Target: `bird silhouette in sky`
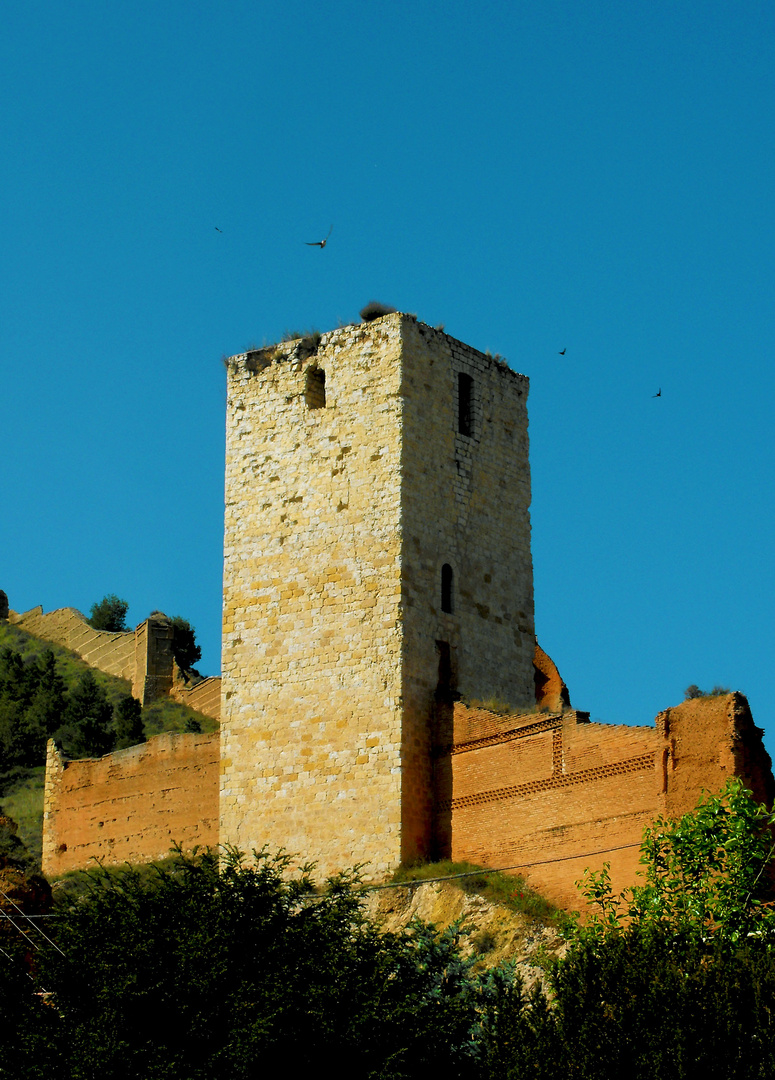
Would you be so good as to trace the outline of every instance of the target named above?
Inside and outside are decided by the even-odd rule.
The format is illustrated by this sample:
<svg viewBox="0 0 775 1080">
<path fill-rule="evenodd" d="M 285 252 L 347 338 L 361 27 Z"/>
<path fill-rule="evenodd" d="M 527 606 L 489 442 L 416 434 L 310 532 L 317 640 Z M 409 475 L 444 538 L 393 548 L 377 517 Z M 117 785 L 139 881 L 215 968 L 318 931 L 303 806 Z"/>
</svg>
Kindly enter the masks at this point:
<svg viewBox="0 0 775 1080">
<path fill-rule="evenodd" d="M 312 242 L 305 242 L 306 246 L 318 246 L 322 249 L 325 248 L 332 231 L 333 226 L 330 227 L 328 235 L 322 241 Z"/>
<path fill-rule="evenodd" d="M 565 347 L 563 350 L 558 353 L 558 355 L 564 356 L 566 353 L 567 349 Z"/>
<path fill-rule="evenodd" d="M 658 391 L 655 395 L 652 395 L 653 398 L 661 397 L 661 386 Z"/>
<path fill-rule="evenodd" d="M 222 230 L 216 226 L 215 225 L 215 230 L 222 234 Z"/>
</svg>

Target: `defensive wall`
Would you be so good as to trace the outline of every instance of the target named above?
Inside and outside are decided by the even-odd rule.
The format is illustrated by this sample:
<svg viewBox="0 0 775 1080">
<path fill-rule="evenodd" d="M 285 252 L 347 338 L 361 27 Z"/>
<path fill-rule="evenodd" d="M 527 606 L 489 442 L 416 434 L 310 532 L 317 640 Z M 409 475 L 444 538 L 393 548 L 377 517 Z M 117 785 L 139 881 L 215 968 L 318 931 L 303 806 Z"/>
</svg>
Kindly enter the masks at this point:
<svg viewBox="0 0 775 1080">
<path fill-rule="evenodd" d="M 235 356 L 228 361 L 221 736 L 166 735 L 95 761 L 66 762 L 48 748 L 43 867 L 49 875 L 87 864 L 92 857 L 131 862 L 161 857 L 175 841 L 186 848 L 221 842 L 249 851 L 267 846 L 317 861 L 320 875 L 365 862 L 367 877 L 381 878 L 401 862 L 442 856 L 525 873 L 533 884 L 559 903 L 578 906 L 574 883 L 586 869 L 610 861 L 615 888 L 634 882 L 643 828 L 661 814 L 677 817 L 736 774 L 765 802 L 774 798 L 771 764 L 742 695 L 697 699 L 660 713 L 653 728 L 595 724 L 572 708 L 558 671 L 534 639 L 526 379 L 506 365 L 400 312 L 375 321 Z M 169 661 L 170 637 L 150 620 L 134 633 L 133 687 L 146 694 L 199 694 L 202 702 L 215 698 L 217 679 L 185 692 Z M 95 656 L 109 641 L 78 639 L 74 620 L 65 619 L 68 646 Z M 512 703 L 508 716 L 462 703 L 477 701 Z M 117 636 L 115 662 L 132 664 Z"/>
<path fill-rule="evenodd" d="M 564 906 L 578 906 L 575 884 L 587 866 L 597 870 L 609 862 L 614 887 L 620 889 L 636 880 L 643 829 L 661 814 L 675 819 L 693 808 L 703 792 L 718 792 L 730 776 L 740 776 L 759 801 L 772 804 L 774 793 L 770 759 L 763 746 L 761 729 L 754 727 L 746 699 L 740 694 L 691 700 L 658 714 L 653 728 L 590 723 L 587 714 L 569 710 L 554 716 L 499 717 L 455 707 L 454 740 L 450 755 L 440 752 L 438 795 L 439 825 L 453 859 L 491 866 L 518 868 L 540 892 Z"/>
<path fill-rule="evenodd" d="M 95 858 L 109 863 L 146 862 L 166 857 L 175 843 L 190 851 L 196 845 L 215 846 L 218 842 L 218 794 L 219 746 L 217 734 L 185 734 L 163 733 L 142 744 L 95 759 L 64 761 L 52 739 L 48 743 L 45 787 L 42 866 L 45 875 L 56 876 L 73 869 L 84 868 Z"/>
<path fill-rule="evenodd" d="M 659 714 L 652 728 L 590 723 L 587 714 L 574 711 L 501 715 L 455 703 L 451 711 L 451 743 L 437 743 L 434 752 L 434 809 L 436 854 L 489 867 L 519 870 L 542 894 L 571 909 L 580 906 L 575 883 L 587 867 L 599 869 L 608 861 L 616 890 L 635 882 L 643 829 L 659 815 L 676 817 L 693 808 L 703 791 L 718 792 L 729 776 L 740 776 L 758 799 L 771 805 L 774 793 L 770 761 L 742 694 L 691 700 Z M 101 857 L 108 862 L 144 861 L 165 856 L 175 841 L 189 849 L 218 843 L 218 735 L 160 735 L 146 744 L 89 761 L 64 762 L 50 743 L 45 798 L 43 870 L 52 877 Z M 305 861 L 306 851 L 288 848 Z M 320 809 L 321 825 L 326 825 L 326 809 Z M 258 836 L 258 848 L 272 838 Z M 344 855 L 342 867 L 357 861 Z"/>
<path fill-rule="evenodd" d="M 167 617 L 159 612 L 140 623 L 134 631 L 116 632 L 95 630 L 79 610 L 67 607 L 44 613 L 41 605 L 22 613 L 8 612 L 9 621 L 34 636 L 69 649 L 94 668 L 126 680 L 131 684 L 132 695 L 145 705 L 161 697 L 171 697 L 216 720 L 220 717 L 220 677 L 209 677 L 189 686 L 174 662 L 172 648 L 172 629 Z"/>
</svg>

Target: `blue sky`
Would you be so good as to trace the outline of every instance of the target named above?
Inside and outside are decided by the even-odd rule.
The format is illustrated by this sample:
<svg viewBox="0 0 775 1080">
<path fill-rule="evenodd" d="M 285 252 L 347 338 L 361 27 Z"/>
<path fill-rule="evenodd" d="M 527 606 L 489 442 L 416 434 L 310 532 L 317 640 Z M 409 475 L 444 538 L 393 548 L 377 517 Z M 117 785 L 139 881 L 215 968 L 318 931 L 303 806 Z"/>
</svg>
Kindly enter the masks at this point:
<svg viewBox="0 0 775 1080">
<path fill-rule="evenodd" d="M 568 683 L 574 705 L 601 721 L 649 724 L 660 709 L 679 703 L 688 683 L 745 691 L 775 753 L 775 725 L 770 706 L 773 647 L 773 266 L 775 259 L 775 9 L 771 3 L 605 2 L 414 3 L 101 2 L 24 2 L 0 11 L 0 187 L 4 216 L 0 254 L 0 413 L 4 450 L 0 464 L 0 583 L 14 609 L 90 606 L 108 592 L 127 598 L 133 625 L 155 608 L 187 617 L 197 629 L 206 674 L 219 671 L 225 381 L 222 357 L 278 338 L 284 331 L 349 323 L 371 297 L 409 312 L 478 348 L 500 353 L 529 378 L 537 634 Z M 326 250 L 304 246 L 334 227 Z"/>
</svg>

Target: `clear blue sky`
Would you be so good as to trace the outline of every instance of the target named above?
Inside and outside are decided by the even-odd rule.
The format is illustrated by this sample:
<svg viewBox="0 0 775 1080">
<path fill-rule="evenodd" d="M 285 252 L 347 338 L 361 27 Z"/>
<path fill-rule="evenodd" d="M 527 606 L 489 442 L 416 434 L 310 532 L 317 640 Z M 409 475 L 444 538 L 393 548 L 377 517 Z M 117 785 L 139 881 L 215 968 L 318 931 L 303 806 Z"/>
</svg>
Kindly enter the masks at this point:
<svg viewBox="0 0 775 1080">
<path fill-rule="evenodd" d="M 5 3 L 0 14 L 1 349 L 0 582 L 14 608 L 75 606 L 85 611 L 108 592 L 128 599 L 132 625 L 156 608 L 190 619 L 204 651 L 203 672 L 219 671 L 225 378 L 221 358 L 296 328 L 331 329 L 375 297 L 482 349 L 500 353 L 529 378 L 537 634 L 569 685 L 573 704 L 602 721 L 647 724 L 691 683 L 741 689 L 775 753 L 775 726 L 770 703 L 773 650 L 773 452 L 775 197 L 775 7 L 769 2 L 570 0 L 490 3 L 218 2 L 39 2 Z M 306 247 L 334 225 L 327 249 Z"/>
</svg>

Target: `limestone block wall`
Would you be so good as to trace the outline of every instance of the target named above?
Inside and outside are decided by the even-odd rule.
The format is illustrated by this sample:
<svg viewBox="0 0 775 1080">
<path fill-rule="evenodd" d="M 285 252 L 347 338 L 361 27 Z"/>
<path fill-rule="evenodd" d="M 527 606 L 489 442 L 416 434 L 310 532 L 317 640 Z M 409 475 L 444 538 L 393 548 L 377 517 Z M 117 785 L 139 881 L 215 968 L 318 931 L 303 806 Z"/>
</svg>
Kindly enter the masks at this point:
<svg viewBox="0 0 775 1080">
<path fill-rule="evenodd" d="M 528 379 L 502 363 L 439 331 L 409 318 L 402 318 L 402 402 L 403 407 L 401 469 L 404 741 L 414 752 L 414 765 L 404 784 L 402 814 L 409 856 L 428 853 L 433 844 L 428 829 L 432 819 L 429 741 L 429 717 L 435 699 L 462 696 L 468 700 L 498 699 L 527 708 L 535 701 L 533 662 L 535 643 L 529 506 L 531 502 L 527 410 Z"/>
<path fill-rule="evenodd" d="M 41 605 L 21 614 L 11 613 L 10 620 L 27 632 L 46 641 L 58 644 L 76 653 L 90 665 L 109 674 L 132 681 L 134 676 L 135 660 L 135 635 L 133 631 L 121 632 L 98 631 L 91 627 L 82 613 L 76 609 L 67 607 L 44 613 Z"/>
<path fill-rule="evenodd" d="M 597 870 L 609 861 L 614 886 L 618 891 L 636 880 L 643 829 L 661 813 L 675 818 L 693 808 L 704 791 L 717 792 L 731 775 L 741 776 L 759 801 L 773 802 L 771 763 L 742 694 L 686 702 L 659 715 L 653 728 L 590 724 L 586 714 L 568 711 L 561 715 L 491 716 L 456 704 L 447 786 L 439 785 L 439 825 L 448 840 L 452 857 L 494 867 L 520 868 L 540 891 L 564 906 L 579 907 L 579 895 L 575 885 L 587 866 Z"/>
<path fill-rule="evenodd" d="M 400 564 L 400 320 L 382 320 L 370 327 L 353 327 L 325 335 L 313 356 L 299 343 L 232 358 L 228 380 L 221 735 L 221 840 L 249 850 L 267 845 L 317 859 L 322 873 L 367 860 L 376 874 L 401 860 L 401 786 L 402 782 Z"/>
<path fill-rule="evenodd" d="M 279 842 L 331 869 L 365 860 L 376 873 L 430 852 L 433 837 L 432 722 L 434 699 L 461 693 L 527 704 L 533 700 L 533 604 L 527 445 L 526 380 L 503 364 L 398 312 L 371 323 L 233 358 L 228 366 L 222 725 L 221 837 L 244 848 Z"/>
<path fill-rule="evenodd" d="M 48 744 L 45 793 L 42 868 L 46 875 L 55 877 L 71 869 L 84 868 L 95 858 L 111 863 L 132 862 L 141 863 L 165 857 L 175 842 L 189 850 L 196 846 L 215 846 L 218 842 L 218 802 L 219 742 L 217 734 L 165 734 L 152 738 L 148 742 L 95 759 L 64 762 L 52 740 Z"/>
</svg>

